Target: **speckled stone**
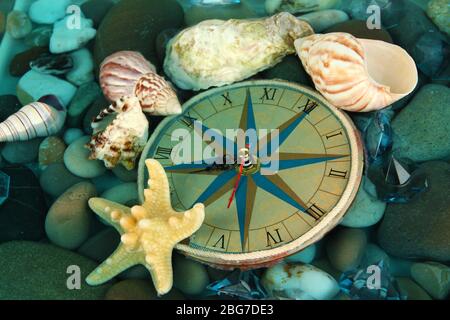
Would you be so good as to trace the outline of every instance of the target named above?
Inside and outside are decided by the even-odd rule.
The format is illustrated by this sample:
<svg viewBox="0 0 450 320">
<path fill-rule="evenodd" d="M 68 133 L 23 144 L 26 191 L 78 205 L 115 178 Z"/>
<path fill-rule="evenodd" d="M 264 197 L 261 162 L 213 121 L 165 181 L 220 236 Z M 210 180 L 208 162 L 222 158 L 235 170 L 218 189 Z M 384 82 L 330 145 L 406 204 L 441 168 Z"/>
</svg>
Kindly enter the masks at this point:
<svg viewBox="0 0 450 320">
<path fill-rule="evenodd" d="M 32 30 L 32 25 L 31 21 L 26 13 L 21 11 L 11 11 L 7 17 L 6 27 L 7 31 L 11 36 L 12 38 L 17 39 L 21 39 L 27 36 Z"/>
<path fill-rule="evenodd" d="M 98 300 L 102 299 L 109 288 L 110 284 L 93 287 L 88 285 L 83 281 L 87 276 L 91 272 L 96 268 L 98 264 L 80 255 L 57 247 L 49 244 L 31 242 L 15 241 L 0 245 L 0 271 L 0 284 L 0 300 Z M 81 286 L 80 290 L 68 290 L 67 285 L 68 278 L 74 273 L 67 273 L 68 266 L 78 266 L 81 272 L 80 277 L 80 282 Z"/>
<path fill-rule="evenodd" d="M 450 158 L 450 127 L 447 120 L 450 119 L 450 108 L 448 108 L 450 97 L 450 88 L 440 85 L 430 84 L 421 88 L 421 89 L 413 99 L 394 119 L 392 125 L 395 134 L 393 149 L 399 157 L 405 157 L 417 162 L 443 159 Z"/>
<path fill-rule="evenodd" d="M 78 248 L 82 243 L 86 241 L 89 235 L 90 226 L 93 214 L 88 205 L 88 200 L 97 195 L 94 185 L 88 182 L 82 182 L 73 186 L 61 195 L 55 202 L 50 209 L 47 215 L 45 225 L 46 233 L 51 242 L 61 247 L 72 250 Z"/>
<path fill-rule="evenodd" d="M 450 164 L 446 162 L 427 162 L 421 166 L 428 178 L 429 190 L 419 195 L 411 202 L 404 204 L 388 204 L 384 218 L 378 231 L 378 241 L 381 246 L 388 253 L 392 255 L 407 259 L 416 258 L 428 259 L 438 261 L 450 261 L 450 208 L 448 198 L 448 190 L 450 190 Z"/>
<path fill-rule="evenodd" d="M 75 175 L 84 178 L 94 178 L 98 177 L 102 175 L 106 172 L 106 169 L 101 161 L 89 159 L 90 151 L 85 146 L 90 140 L 90 136 L 84 136 L 73 142 L 66 150 L 64 156 L 64 162 L 68 170 Z"/>
<path fill-rule="evenodd" d="M 108 56 L 120 50 L 128 50 L 139 51 L 150 61 L 155 64 L 158 64 L 155 45 L 157 35 L 163 30 L 170 28 L 180 28 L 183 24 L 184 17 L 182 8 L 176 0 L 122 0 L 110 10 L 103 20 L 99 27 L 95 43 L 94 55 L 97 66 Z"/>
<path fill-rule="evenodd" d="M 39 147 L 38 161 L 41 168 L 45 168 L 49 165 L 53 163 L 62 163 L 66 146 L 63 140 L 56 136 L 52 136 L 47 138 L 42 141 Z"/>
<path fill-rule="evenodd" d="M 326 244 L 326 251 L 331 265 L 336 269 L 342 272 L 348 271 L 357 268 L 360 264 L 363 257 L 367 242 L 367 237 L 365 232 L 360 229 L 341 228 L 334 231 L 328 238 Z"/>
<path fill-rule="evenodd" d="M 326 29 L 323 33 L 342 32 L 349 33 L 358 38 L 365 39 L 370 39 L 379 40 L 391 43 L 393 43 L 393 40 L 389 32 L 384 29 L 368 29 L 366 21 L 356 20 L 344 21 L 346 22 L 339 23 L 330 28 Z"/>
</svg>

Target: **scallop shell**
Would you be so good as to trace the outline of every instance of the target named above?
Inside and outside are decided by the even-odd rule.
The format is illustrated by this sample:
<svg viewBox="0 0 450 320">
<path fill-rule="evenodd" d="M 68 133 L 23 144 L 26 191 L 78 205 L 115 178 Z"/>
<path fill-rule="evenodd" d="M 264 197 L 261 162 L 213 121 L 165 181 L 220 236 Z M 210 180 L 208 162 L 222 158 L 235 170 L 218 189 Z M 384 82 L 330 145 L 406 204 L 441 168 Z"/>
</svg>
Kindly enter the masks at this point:
<svg viewBox="0 0 450 320">
<path fill-rule="evenodd" d="M 314 33 L 310 25 L 306 22 L 299 20 L 289 13 L 281 13 L 268 18 L 249 20 L 207 20 L 184 30 L 169 41 L 164 64 L 165 72 L 178 87 L 185 89 L 200 90 L 215 86 L 221 86 L 245 79 L 280 62 L 286 55 L 295 53 L 294 40 Z"/>
<path fill-rule="evenodd" d="M 358 39 L 348 33 L 331 33 L 321 35 L 319 34 L 296 40 L 295 45 L 299 56 L 306 70 L 311 76 L 316 88 L 331 104 L 344 110 L 356 112 L 367 112 L 384 108 L 410 94 L 416 87 L 418 80 L 418 71 L 414 61 L 405 50 L 398 46 L 383 41 L 363 39 Z"/>
<path fill-rule="evenodd" d="M 130 51 L 120 51 L 107 57 L 102 63 L 100 67 L 100 72 L 99 81 L 104 94 L 110 101 L 116 101 L 122 97 L 133 94 L 136 82 L 145 74 L 156 71 L 155 67 L 150 62 L 146 60 L 144 56 L 138 52 Z"/>
<path fill-rule="evenodd" d="M 138 98 L 133 96 L 127 96 L 121 98 L 109 108 L 118 114 L 116 118 L 104 131 L 96 132 L 87 146 L 91 151 L 90 159 L 94 159 L 103 160 L 107 168 L 112 168 L 118 165 L 119 163 L 129 170 L 133 169 L 137 159 L 144 148 L 149 136 L 149 124 L 146 117 L 142 111 Z"/>
<path fill-rule="evenodd" d="M 0 125 L 0 142 L 6 142 L 27 141 L 39 137 L 46 137 L 58 133 L 64 125 L 67 113 L 55 96 L 47 96 L 40 99 L 39 102 L 34 102 L 27 105 L 22 108 L 17 112 L 9 117 L 3 122 Z"/>
<path fill-rule="evenodd" d="M 148 114 L 162 116 L 180 114 L 182 110 L 180 103 L 175 92 L 169 83 L 164 78 L 153 72 L 151 72 L 140 78 L 136 84 L 134 94 L 138 97 L 143 111 Z"/>
</svg>

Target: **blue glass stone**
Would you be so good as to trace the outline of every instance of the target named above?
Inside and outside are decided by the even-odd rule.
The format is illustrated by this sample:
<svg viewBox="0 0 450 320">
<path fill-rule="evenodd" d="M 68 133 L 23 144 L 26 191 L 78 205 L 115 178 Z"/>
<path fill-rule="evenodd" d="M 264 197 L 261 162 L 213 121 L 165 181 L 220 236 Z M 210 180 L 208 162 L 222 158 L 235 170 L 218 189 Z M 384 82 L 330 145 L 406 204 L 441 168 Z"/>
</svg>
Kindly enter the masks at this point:
<svg viewBox="0 0 450 320">
<path fill-rule="evenodd" d="M 9 195 L 10 183 L 10 177 L 6 174 L 1 171 L 0 172 L 0 205 L 2 205 L 7 199 Z"/>
<path fill-rule="evenodd" d="M 227 296 L 245 300 L 258 300 L 267 298 L 268 295 L 262 286 L 259 278 L 254 271 L 244 271 L 236 270 L 227 277 L 221 280 L 211 283 L 207 288 L 211 293 L 211 295 L 227 295 Z"/>
<path fill-rule="evenodd" d="M 382 260 L 375 265 L 365 265 L 358 269 L 346 272 L 342 274 L 339 283 L 341 290 L 353 300 L 405 300 L 406 296 L 401 296 L 400 291 L 396 282 L 390 273 L 387 263 Z"/>
<path fill-rule="evenodd" d="M 425 172 L 411 161 L 404 159 L 398 159 L 392 155 L 390 155 L 385 157 L 381 163 L 373 164 L 369 167 L 367 175 L 368 177 L 376 187 L 376 195 L 372 194 L 367 188 L 368 192 L 382 201 L 389 203 L 406 203 L 410 201 L 419 194 L 427 190 L 428 188 L 428 181 Z"/>
<path fill-rule="evenodd" d="M 382 159 L 384 155 L 392 149 L 393 139 L 393 132 L 391 126 L 391 121 L 393 117 L 394 113 L 390 108 L 388 108 L 375 112 L 372 117 L 369 121 L 364 133 L 364 137 L 368 158 L 369 163 L 379 163 Z"/>
</svg>

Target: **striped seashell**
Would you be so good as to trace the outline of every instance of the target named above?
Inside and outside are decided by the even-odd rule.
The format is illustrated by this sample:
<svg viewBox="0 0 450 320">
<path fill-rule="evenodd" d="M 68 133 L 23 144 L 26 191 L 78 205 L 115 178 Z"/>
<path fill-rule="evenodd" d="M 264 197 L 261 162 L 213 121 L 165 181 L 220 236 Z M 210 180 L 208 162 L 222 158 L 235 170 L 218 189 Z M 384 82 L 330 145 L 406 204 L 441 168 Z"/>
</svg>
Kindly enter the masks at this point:
<svg viewBox="0 0 450 320">
<path fill-rule="evenodd" d="M 0 124 L 0 142 L 6 142 L 27 141 L 39 137 L 46 137 L 58 133 L 64 125 L 67 113 L 55 96 L 47 96 L 40 99 L 39 102 L 34 102 L 27 105 L 22 108 L 17 112 Z"/>
<path fill-rule="evenodd" d="M 99 81 L 105 97 L 111 101 L 116 101 L 123 96 L 131 95 L 133 93 L 136 82 L 145 74 L 156 71 L 155 67 L 150 62 L 146 60 L 144 56 L 138 52 L 130 51 L 120 51 L 105 58 L 100 67 Z"/>
<path fill-rule="evenodd" d="M 294 45 L 306 71 L 310 74 L 317 90 L 333 105 L 344 110 L 355 112 L 367 112 L 384 108 L 410 94 L 416 87 L 418 80 L 418 71 L 414 61 L 405 50 L 398 46 L 382 41 L 356 38 L 350 34 L 344 33 L 331 33 L 323 35 L 319 34 L 296 40 Z"/>
<path fill-rule="evenodd" d="M 153 72 L 151 72 L 141 77 L 136 84 L 134 94 L 138 97 L 143 111 L 151 115 L 163 116 L 170 115 L 181 114 L 182 110 L 180 103 L 174 90 L 168 82 L 164 78 Z"/>
<path fill-rule="evenodd" d="M 149 133 L 149 124 L 147 118 L 143 113 L 138 98 L 131 96 L 121 98 L 116 102 L 113 108 L 118 114 L 115 120 L 108 125 L 106 129 L 95 133 L 90 142 L 85 146 L 92 151 L 89 159 L 94 159 L 103 160 L 107 168 L 113 168 L 120 163 L 129 170 L 133 169 L 137 160 L 145 146 Z"/>
</svg>

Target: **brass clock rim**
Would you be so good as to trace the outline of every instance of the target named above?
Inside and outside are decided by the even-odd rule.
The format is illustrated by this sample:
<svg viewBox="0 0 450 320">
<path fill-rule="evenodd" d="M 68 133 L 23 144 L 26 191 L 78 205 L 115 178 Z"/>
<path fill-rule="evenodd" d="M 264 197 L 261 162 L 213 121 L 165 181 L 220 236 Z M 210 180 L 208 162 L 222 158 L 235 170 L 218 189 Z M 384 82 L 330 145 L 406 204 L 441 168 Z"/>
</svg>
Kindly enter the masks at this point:
<svg viewBox="0 0 450 320">
<path fill-rule="evenodd" d="M 252 80 L 238 83 L 205 91 L 193 97 L 183 104 L 183 110 L 187 110 L 195 102 L 205 97 L 210 96 L 222 91 L 251 86 L 274 85 L 297 89 L 306 93 L 328 107 L 341 122 L 347 133 L 351 150 L 351 168 L 346 188 L 341 198 L 331 211 L 315 226 L 299 238 L 277 248 L 246 253 L 226 253 L 197 249 L 184 244 L 179 244 L 174 248 L 194 259 L 209 264 L 227 267 L 238 267 L 242 265 L 247 267 L 258 266 L 278 260 L 295 253 L 320 240 L 330 231 L 340 223 L 355 198 L 362 180 L 364 163 L 364 154 L 362 141 L 358 130 L 348 115 L 343 111 L 333 106 L 322 96 L 311 88 L 287 81 L 281 80 Z M 165 118 L 157 127 L 143 150 L 138 169 L 138 184 L 139 198 L 143 202 L 145 167 L 146 156 L 165 126 L 180 115 Z"/>
</svg>

